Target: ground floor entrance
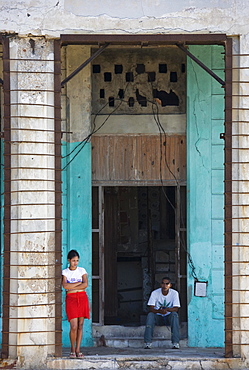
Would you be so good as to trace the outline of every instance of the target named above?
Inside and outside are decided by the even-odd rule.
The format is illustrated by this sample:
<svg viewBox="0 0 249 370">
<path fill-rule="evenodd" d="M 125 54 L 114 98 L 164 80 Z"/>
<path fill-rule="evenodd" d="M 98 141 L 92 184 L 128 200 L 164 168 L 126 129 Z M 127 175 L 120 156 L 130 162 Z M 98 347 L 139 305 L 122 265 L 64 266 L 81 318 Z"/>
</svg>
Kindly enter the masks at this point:
<svg viewBox="0 0 249 370">
<path fill-rule="evenodd" d="M 171 252 L 170 227 L 167 236 L 159 237 L 152 219 L 152 207 L 147 203 L 145 234 L 139 235 L 134 243 L 134 225 L 140 230 L 139 217 L 133 215 L 134 207 L 125 208 L 125 202 L 132 204 L 140 198 L 136 195 L 123 196 L 136 188 L 147 188 L 147 198 L 152 187 L 163 189 L 174 206 L 174 216 L 169 210 L 169 222 L 175 225 L 174 241 L 176 252 L 181 255 L 181 233 L 186 233 L 179 214 L 178 198 L 184 185 L 178 179 L 187 181 L 188 247 L 187 257 L 189 262 L 187 271 L 189 347 L 226 346 L 226 356 L 240 355 L 248 358 L 246 299 L 247 278 L 245 258 L 248 244 L 245 211 L 248 179 L 246 175 L 246 144 L 239 141 L 248 122 L 239 120 L 232 122 L 231 80 L 232 42 L 224 35 L 203 35 L 202 42 L 191 35 L 132 35 L 140 38 L 137 48 L 141 49 L 142 42 L 171 41 L 172 49 L 180 47 L 179 38 L 183 41 L 188 37 L 188 50 L 223 78 L 225 66 L 226 82 L 225 90 L 204 71 L 194 64 L 194 59 L 186 60 L 176 69 L 171 61 L 159 60 L 150 70 L 147 52 L 145 64 L 137 60 L 132 74 L 119 60 L 107 71 L 99 61 L 87 73 L 86 79 L 77 78 L 77 83 L 94 80 L 96 97 L 109 109 L 96 127 L 102 127 L 110 115 L 117 124 L 101 135 L 108 153 L 100 151 L 97 159 L 99 172 L 103 171 L 107 178 L 95 176 L 93 193 L 97 193 L 92 203 L 92 179 L 96 166 L 91 164 L 94 142 L 88 140 L 91 123 L 91 82 L 78 87 L 82 93 L 76 97 L 74 84 L 63 94 L 66 110 L 64 121 L 68 118 L 63 136 L 63 190 L 63 217 L 61 221 L 61 144 L 59 91 L 60 61 L 59 52 L 60 40 L 46 40 L 37 38 L 35 50 L 44 50 L 45 59 L 34 60 L 33 54 L 26 54 L 27 46 L 33 48 L 33 41 L 23 38 L 5 38 L 3 51 L 5 108 L 4 139 L 4 213 L 3 308 L 3 357 L 18 357 L 38 365 L 51 354 L 60 352 L 61 322 L 61 248 L 65 264 L 68 249 L 75 248 L 80 251 L 83 263 L 89 273 L 88 293 L 93 307 L 93 320 L 101 325 L 121 318 L 124 323 L 139 324 L 144 313 L 143 307 L 132 306 L 136 301 L 145 303 L 145 288 L 157 283 L 157 269 L 161 262 L 170 266 L 171 258 L 164 257 Z M 171 130 L 168 137 L 160 132 L 162 120 L 157 111 L 151 110 L 150 96 L 163 110 L 169 104 L 170 124 L 178 109 L 177 130 L 173 132 L 173 126 L 168 127 L 168 120 L 163 123 Z M 88 43 L 68 45 L 64 38 L 65 54 L 77 63 L 75 56 L 82 57 L 78 52 L 72 53 L 71 45 L 89 56 L 92 52 L 89 42 L 92 35 L 99 44 L 100 36 L 87 34 Z M 28 94 L 37 90 L 37 72 L 41 80 L 45 75 L 38 65 L 46 60 L 49 76 L 54 66 L 54 80 L 49 78 L 35 99 Z M 113 115 L 115 101 L 110 84 L 115 74 L 116 93 L 124 106 L 122 114 Z M 17 93 L 16 89 L 25 72 L 19 68 L 19 59 L 23 68 L 23 59 L 28 61 L 30 77 Z M 182 259 L 174 257 L 175 283 L 182 295 L 181 282 L 184 276 L 176 262 Z M 161 80 L 168 72 L 170 86 L 167 91 L 158 84 L 149 90 L 141 87 Z M 38 109 L 27 110 L 27 97 L 44 107 L 44 117 Z M 185 164 L 180 166 L 177 161 L 182 152 L 188 163 L 188 176 L 180 176 Z M 85 327 L 85 342 L 92 344 L 92 320 Z M 195 295 L 195 280 L 206 285 L 205 295 Z M 123 42 L 125 35 L 103 35 L 104 39 Z M 12 105 L 23 105 L 21 116 L 13 116 Z M 134 82 L 135 75 L 136 81 L 125 100 L 126 83 Z M 181 131 L 186 121 L 187 151 L 183 150 L 185 134 Z M 54 97 L 56 103 L 52 115 L 46 108 L 51 106 Z M 33 140 L 26 142 L 27 130 L 32 133 Z M 179 81 L 179 93 L 170 88 Z M 166 242 L 167 248 L 157 250 L 158 244 Z M 92 225 L 92 205 L 97 208 Z M 138 114 L 129 114 L 136 104 Z M 70 59 L 64 59 L 65 66 L 71 66 Z M 184 73 L 188 84 L 183 91 Z M 131 315 L 134 309 L 139 313 L 139 318 Z M 156 121 L 156 130 L 148 123 Z M 155 142 L 161 142 L 157 154 Z M 55 47 L 55 59 L 50 58 Z M 127 301 L 133 309 L 127 309 Z M 142 245 L 147 240 L 147 249 Z M 225 207 L 225 229 L 224 224 L 224 203 Z M 164 166 L 165 178 L 161 171 Z M 137 293 L 132 296 L 132 288 Z M 224 127 L 224 108 L 226 121 Z M 224 323 L 226 338 L 224 342 Z"/>
<path fill-rule="evenodd" d="M 186 281 L 186 186 L 107 186 L 103 187 L 93 186 L 93 193 L 93 244 L 93 265 L 95 270 L 93 292 L 93 322 L 101 322 L 105 325 L 114 325 L 135 326 L 144 325 L 147 311 L 147 301 L 152 290 L 159 287 L 162 278 L 166 276 L 172 280 L 173 288 L 179 291 L 181 299 L 180 321 L 187 322 Z"/>
<path fill-rule="evenodd" d="M 159 286 L 161 278 L 168 275 L 172 278 L 174 288 L 179 291 L 183 307 L 180 311 L 180 321 L 188 323 L 188 346 L 193 347 L 224 346 L 224 156 L 224 143 L 222 133 L 224 129 L 224 91 L 214 79 L 191 60 L 185 60 L 175 65 L 172 60 L 157 52 L 157 61 L 147 50 L 145 62 L 141 63 L 140 52 L 125 54 L 137 59 L 133 69 L 133 77 L 138 76 L 134 82 L 128 73 L 129 69 L 113 48 L 108 55 L 113 55 L 116 59 L 106 58 L 98 59 L 91 69 L 94 97 L 94 111 L 88 121 L 93 129 L 87 141 L 65 142 L 66 153 L 72 153 L 72 162 L 68 161 L 64 194 L 65 214 L 64 237 L 64 249 L 78 248 L 83 259 L 82 263 L 89 273 L 89 283 L 88 292 L 91 304 L 92 319 L 85 327 L 85 342 L 97 337 L 92 334 L 96 327 L 130 326 L 142 328 L 145 318 L 147 301 L 151 290 Z M 208 66 L 223 75 L 224 47 L 220 45 L 190 45 L 191 52 Z M 154 75 L 154 82 L 168 79 L 169 86 L 180 83 L 174 88 L 180 102 L 174 100 L 174 105 L 164 105 L 163 95 L 150 99 L 151 87 L 149 83 Z M 70 103 L 70 112 L 77 112 L 76 102 L 71 92 L 68 96 Z M 205 287 L 205 294 L 196 294 L 196 281 Z M 157 84 L 156 92 L 167 91 Z M 113 107 L 114 87 L 118 94 Z M 136 96 L 136 105 L 129 104 Z M 102 106 L 108 108 L 107 113 L 101 110 Z M 155 104 L 159 104 L 157 112 L 150 108 L 156 108 Z M 153 58 L 153 69 L 149 63 Z M 174 45 L 171 54 L 178 47 Z M 72 55 L 68 49 L 68 58 Z"/>
</svg>

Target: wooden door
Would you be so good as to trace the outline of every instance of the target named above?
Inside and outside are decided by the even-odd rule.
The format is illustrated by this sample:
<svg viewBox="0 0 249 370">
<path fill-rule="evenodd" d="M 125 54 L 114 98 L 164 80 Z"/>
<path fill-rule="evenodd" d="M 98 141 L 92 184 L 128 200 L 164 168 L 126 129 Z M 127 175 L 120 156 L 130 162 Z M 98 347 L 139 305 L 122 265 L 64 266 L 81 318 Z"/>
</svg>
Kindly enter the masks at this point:
<svg viewBox="0 0 249 370">
<path fill-rule="evenodd" d="M 105 282 L 104 303 L 104 313 L 105 321 L 108 322 L 109 318 L 118 316 L 117 315 L 118 304 L 117 299 L 117 254 L 118 232 L 119 223 L 118 204 L 118 192 L 116 187 L 106 187 L 104 193 L 104 210 L 105 214 L 104 221 L 104 278 Z"/>
</svg>

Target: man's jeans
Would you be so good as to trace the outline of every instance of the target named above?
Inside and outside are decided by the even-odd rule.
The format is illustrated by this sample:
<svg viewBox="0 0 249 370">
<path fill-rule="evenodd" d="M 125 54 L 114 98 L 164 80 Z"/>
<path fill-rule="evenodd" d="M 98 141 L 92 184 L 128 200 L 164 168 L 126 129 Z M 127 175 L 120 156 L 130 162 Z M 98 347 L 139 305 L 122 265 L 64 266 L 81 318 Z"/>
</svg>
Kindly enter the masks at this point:
<svg viewBox="0 0 249 370">
<path fill-rule="evenodd" d="M 166 316 L 162 316 L 154 313 L 153 312 L 149 312 L 147 316 L 145 331 L 144 336 L 144 342 L 147 343 L 151 343 L 152 341 L 154 329 L 155 325 L 169 325 L 171 328 L 171 339 L 172 343 L 179 343 L 179 324 L 178 313 L 176 312 L 172 312 Z"/>
</svg>

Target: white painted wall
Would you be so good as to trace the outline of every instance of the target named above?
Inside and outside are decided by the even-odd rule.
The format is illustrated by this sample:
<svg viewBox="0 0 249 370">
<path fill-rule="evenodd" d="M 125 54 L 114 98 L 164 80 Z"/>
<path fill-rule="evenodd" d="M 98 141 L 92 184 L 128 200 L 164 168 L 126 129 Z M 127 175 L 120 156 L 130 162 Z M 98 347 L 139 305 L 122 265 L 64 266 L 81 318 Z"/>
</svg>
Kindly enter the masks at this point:
<svg viewBox="0 0 249 370">
<path fill-rule="evenodd" d="M 248 34 L 249 14 L 248 0 L 179 0 L 174 2 L 167 0 L 157 0 L 153 2 L 146 0 L 128 0 L 124 2 L 112 0 L 31 0 L 25 1 L 7 0 L 0 0 L 0 32 L 16 33 L 20 36 L 32 35 L 36 36 L 45 35 L 49 38 L 58 37 L 62 34 L 68 33 L 77 34 L 91 34 L 95 33 L 110 34 L 170 34 L 193 33 L 197 34 L 206 33 L 224 33 L 228 35 L 239 37 L 239 52 L 249 55 L 249 38 Z M 237 154 L 240 160 L 245 162 L 244 166 L 237 167 L 233 177 L 248 180 L 248 151 L 244 150 Z M 241 312 L 241 316 L 248 316 L 248 296 L 237 297 L 241 307 L 234 314 Z M 248 234 L 235 234 L 234 244 L 249 245 Z M 249 217 L 249 207 L 247 203 L 234 211 L 234 216 Z M 20 43 L 14 52 L 15 41 L 12 41 L 11 50 L 11 56 L 20 58 L 25 53 Z M 243 289 L 248 287 L 248 277 L 238 278 L 235 284 Z M 244 221 L 238 219 L 235 231 L 248 231 Z M 249 358 L 249 346 L 245 346 L 237 350 L 244 357 Z M 241 71 L 236 78 L 249 81 L 248 70 Z M 247 246 L 241 253 L 235 253 L 240 260 L 247 260 Z M 249 110 L 241 111 L 240 118 L 244 121 L 249 121 Z M 244 181 L 241 185 L 240 192 L 249 193 L 248 181 Z M 238 271 L 248 275 L 248 264 L 238 266 Z M 17 244 L 25 245 L 26 241 L 21 238 L 12 241 L 12 248 Z M 246 319 L 242 319 L 237 322 L 238 327 L 248 327 Z M 246 98 L 242 98 L 238 103 L 242 108 L 248 105 Z M 248 149 L 248 140 L 244 139 L 240 143 L 241 147 Z M 246 124 L 233 132 L 249 131 Z M 249 95 L 247 83 L 242 86 L 243 94 Z M 21 221 L 17 226 L 13 224 L 18 230 L 22 230 L 26 225 Z M 242 341 L 248 342 L 246 330 L 242 335 Z M 245 67 L 249 67 L 249 60 L 240 61 Z M 243 204 L 244 196 L 238 199 L 238 204 Z M 40 243 L 44 246 L 48 243 L 44 240 Z M 22 100 L 22 96 L 18 96 L 18 101 Z M 18 322 L 13 322 L 14 329 Z M 47 209 L 43 213 L 47 216 Z M 19 353 L 20 357 L 26 354 Z M 24 124 L 29 124 L 27 119 Z M 43 353 L 40 358 L 45 358 Z M 17 313 L 13 311 L 13 317 Z M 16 270 L 17 275 L 21 272 Z M 35 237 L 32 241 L 36 243 Z M 12 125 L 16 124 L 12 120 Z"/>
<path fill-rule="evenodd" d="M 55 352 L 55 339 L 53 331 L 55 327 L 55 293 L 54 278 L 55 222 L 55 218 L 54 151 L 54 109 L 53 78 L 54 66 L 53 43 L 42 38 L 36 38 L 34 52 L 32 52 L 28 38 L 13 38 L 10 43 L 10 61 L 11 129 L 11 154 L 11 187 L 12 195 L 11 199 L 10 280 L 10 301 L 9 354 L 11 358 L 18 358 L 18 365 L 35 368 L 44 365 L 47 356 Z"/>
<path fill-rule="evenodd" d="M 62 33 L 120 33 L 124 34 L 139 33 L 186 33 L 190 32 L 199 33 L 225 33 L 233 35 L 247 34 L 249 21 L 249 9 L 247 0 L 180 0 L 176 1 L 164 0 L 156 0 L 152 2 L 148 0 L 128 0 L 124 2 L 113 0 L 24 0 L 17 1 L 11 0 L 0 0 L 0 32 L 14 32 L 21 34 L 45 35 L 58 37 Z"/>
</svg>

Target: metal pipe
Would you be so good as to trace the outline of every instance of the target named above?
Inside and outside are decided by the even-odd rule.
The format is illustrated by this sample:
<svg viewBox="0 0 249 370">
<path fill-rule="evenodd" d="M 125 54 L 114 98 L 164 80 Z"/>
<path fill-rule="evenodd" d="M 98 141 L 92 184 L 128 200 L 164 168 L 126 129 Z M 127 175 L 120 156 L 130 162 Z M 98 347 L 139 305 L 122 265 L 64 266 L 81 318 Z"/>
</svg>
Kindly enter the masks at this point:
<svg viewBox="0 0 249 370">
<path fill-rule="evenodd" d="M 5 154 L 11 154 L 11 147 L 9 142 L 10 138 L 10 77 L 9 72 L 10 68 L 9 53 L 9 39 L 4 37 L 3 42 L 3 77 L 4 83 L 3 87 L 4 99 L 4 131 L 6 132 L 5 136 L 6 142 L 4 142 L 4 150 Z M 11 178 L 10 170 L 11 164 L 11 160 L 10 156 L 4 156 L 4 193 L 4 203 L 9 205 L 9 206 L 4 207 L 4 232 L 10 232 L 10 216 L 10 198 L 11 182 L 9 181 Z M 9 319 L 10 321 L 9 315 L 10 311 L 8 306 L 10 297 L 9 295 L 3 295 L 3 299 L 2 328 L 2 358 L 9 358 Z M 4 251 L 3 255 L 4 259 L 3 276 L 3 290 L 9 292 L 10 286 L 10 281 L 4 277 L 10 277 L 10 233 L 4 237 Z"/>
<path fill-rule="evenodd" d="M 61 82 L 61 87 L 62 87 L 69 81 L 77 74 L 87 65 L 99 55 L 100 55 L 109 44 L 110 43 L 106 43 L 99 49 L 90 57 L 84 62 L 73 72 Z"/>
<path fill-rule="evenodd" d="M 55 40 L 54 43 L 54 115 L 55 119 L 54 130 L 55 154 L 55 216 L 54 214 L 55 222 L 55 229 L 61 230 L 61 232 L 55 232 L 55 282 L 57 281 L 60 283 L 56 286 L 55 297 L 55 301 L 61 302 L 62 299 L 61 286 L 62 245 L 62 186 L 61 169 L 61 139 L 62 135 L 61 128 L 61 44 L 60 40 Z M 55 305 L 55 316 L 60 317 L 60 320 L 56 320 L 55 325 L 55 357 L 62 357 L 62 305 Z"/>
<path fill-rule="evenodd" d="M 232 163 L 232 125 L 227 122 L 232 122 L 232 112 L 230 108 L 232 105 L 232 100 L 231 98 L 232 92 L 232 40 L 228 38 L 225 45 L 225 78 L 226 82 L 225 89 L 225 163 Z M 232 216 L 233 218 L 231 203 L 232 205 L 232 199 L 231 195 L 232 189 L 232 166 L 225 166 L 225 232 L 225 261 L 233 261 L 232 254 Z M 233 357 L 234 350 L 233 345 L 233 338 L 232 334 L 229 330 L 233 327 L 232 310 L 232 305 L 225 304 L 225 357 Z M 225 301 L 233 304 L 233 298 L 230 290 L 233 288 L 232 281 L 232 277 L 233 263 L 226 262 L 225 265 Z"/>
<path fill-rule="evenodd" d="M 60 124 L 61 120 L 60 113 L 61 108 L 60 95 L 60 40 L 54 41 L 55 61 L 46 61 L 54 64 L 54 89 L 47 90 L 37 89 L 10 89 L 10 76 L 26 73 L 22 71 L 11 71 L 9 67 L 10 62 L 9 55 L 5 58 L 9 45 L 7 41 L 3 58 L 4 72 L 4 140 L 5 150 L 4 159 L 5 183 L 4 224 L 4 270 L 3 305 L 2 358 L 9 358 L 9 347 L 32 346 L 34 344 L 9 344 L 9 334 L 19 335 L 23 332 L 11 332 L 9 323 L 10 317 L 10 307 L 15 309 L 43 306 L 54 306 L 54 315 L 48 317 L 54 320 L 54 330 L 55 336 L 48 345 L 54 346 L 56 356 L 61 356 L 62 331 L 61 326 L 61 307 L 62 303 L 61 296 L 61 193 L 61 129 Z M 24 92 L 31 92 L 52 93 L 54 97 L 54 104 L 28 104 L 32 106 L 48 107 L 53 109 L 53 116 L 18 115 L 14 116 L 10 113 L 11 106 L 26 106 L 26 104 L 18 103 L 11 104 L 10 98 L 13 91 Z M 43 230 L 35 228 L 38 216 L 26 219 L 34 226 L 30 231 L 25 231 L 25 227 L 15 233 L 10 222 L 25 221 L 26 218 L 11 218 L 11 208 L 20 206 L 51 206 L 55 208 L 55 217 L 42 217 L 38 220 L 54 221 L 53 227 L 49 230 Z M 46 167 L 13 166 L 11 161 L 18 153 L 12 151 L 12 144 L 42 144 L 52 146 L 55 153 L 32 153 L 28 153 L 28 145 L 25 152 L 18 152 L 19 156 L 26 159 L 36 156 L 54 158 L 54 166 Z M 18 235 L 41 234 L 48 235 L 48 233 L 54 234 L 55 242 L 55 247 L 52 251 L 10 250 L 11 235 Z M 54 197 L 51 203 L 30 203 L 26 204 L 18 199 L 18 204 L 11 203 L 11 193 L 25 194 L 25 192 L 34 193 L 53 193 Z M 26 119 L 52 121 L 54 122 L 54 129 L 11 128 L 11 118 Z M 37 292 L 30 292 L 25 289 L 20 293 L 12 291 L 10 282 L 20 281 L 26 284 L 30 281 L 39 283 L 42 279 L 47 286 L 47 291 L 41 291 L 39 287 Z M 24 269 L 28 266 L 41 269 L 54 267 L 54 273 L 44 277 L 18 277 L 15 268 Z M 51 171 L 51 178 L 37 179 L 39 178 L 17 179 L 12 177 L 12 170 L 31 170 L 34 177 L 33 170 Z M 11 140 L 11 133 L 25 134 L 26 130 L 30 135 L 39 131 L 43 133 L 45 139 L 51 137 L 51 141 L 34 141 L 35 135 L 29 140 Z M 40 255 L 51 262 L 42 264 L 28 264 L 26 259 L 23 265 L 17 256 L 27 257 L 31 252 L 36 258 Z M 20 316 L 18 311 L 13 313 L 10 320 L 34 320 L 47 319 L 48 316 L 32 317 L 23 309 L 24 316 Z M 20 181 L 33 182 L 33 189 L 25 190 L 11 190 L 11 184 Z M 32 304 L 34 294 L 37 298 L 44 296 L 50 302 L 49 298 L 52 294 L 53 303 L 43 303 Z M 54 184 L 54 189 L 40 189 L 37 180 Z M 31 297 L 31 301 L 20 305 L 15 301 L 20 297 Z M 38 73 L 35 71 L 28 71 L 29 75 Z M 50 71 L 43 74 L 51 75 Z M 15 263 L 11 263 L 13 256 Z M 52 265 L 51 258 L 55 261 Z M 40 342 L 37 346 L 41 346 Z"/>
<path fill-rule="evenodd" d="M 224 81 L 216 74 L 203 63 L 190 52 L 189 51 L 189 50 L 182 45 L 177 43 L 176 46 L 182 50 L 184 52 L 193 60 L 202 68 L 208 73 L 223 86 L 225 86 L 225 81 Z"/>
<path fill-rule="evenodd" d="M 188 34 L 183 34 L 140 34 L 133 35 L 105 34 L 81 34 L 77 35 L 71 34 L 61 34 L 61 41 L 62 45 L 66 45 L 71 44 L 76 45 L 80 45 L 84 44 L 91 45 L 95 44 L 98 45 L 102 43 L 109 43 L 115 45 L 136 45 L 140 46 L 147 45 L 170 45 L 182 42 L 192 44 L 211 44 L 209 45 L 218 44 L 224 44 L 227 38 L 226 34 Z"/>
</svg>

